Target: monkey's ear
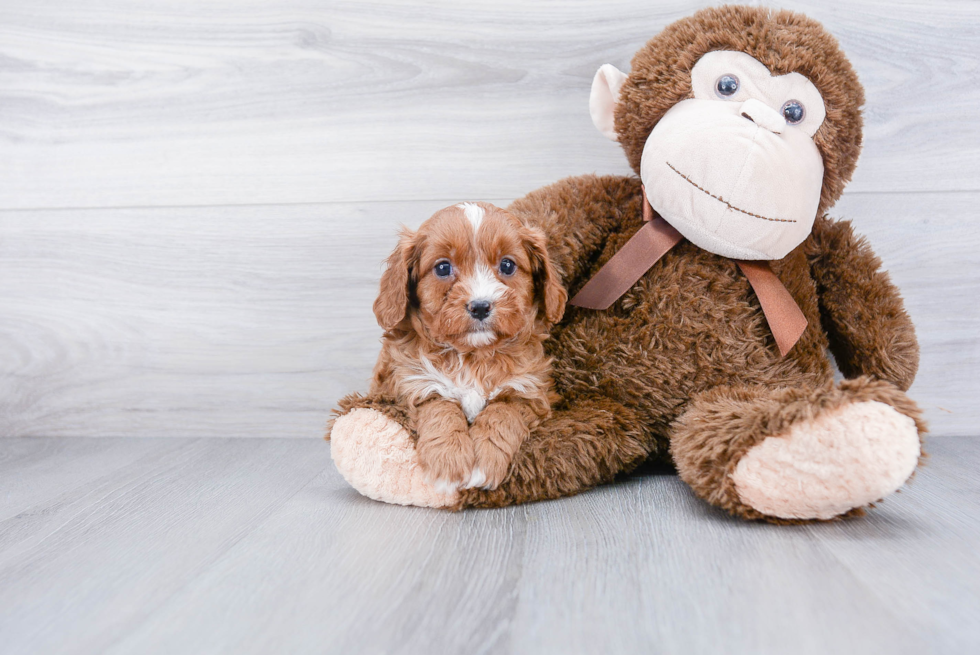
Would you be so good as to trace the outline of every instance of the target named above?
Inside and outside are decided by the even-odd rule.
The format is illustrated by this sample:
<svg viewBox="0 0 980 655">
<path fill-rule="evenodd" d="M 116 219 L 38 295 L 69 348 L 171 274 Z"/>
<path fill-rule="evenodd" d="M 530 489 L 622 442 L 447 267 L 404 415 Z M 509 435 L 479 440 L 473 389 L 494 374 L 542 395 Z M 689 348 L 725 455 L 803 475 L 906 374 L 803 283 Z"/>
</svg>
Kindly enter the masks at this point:
<svg viewBox="0 0 980 655">
<path fill-rule="evenodd" d="M 605 64 L 597 71 L 592 84 L 589 106 L 591 116 L 594 124 L 600 132 L 610 139 L 616 141 L 618 137 L 615 130 L 614 113 L 621 89 L 628 76 L 610 64 Z"/>
<path fill-rule="evenodd" d="M 379 295 L 376 300 L 373 307 L 379 325 L 386 330 L 390 330 L 397 326 L 405 317 L 408 309 L 411 269 L 417 244 L 415 234 L 403 228 L 399 243 L 387 260 L 387 267 L 381 278 Z"/>
</svg>

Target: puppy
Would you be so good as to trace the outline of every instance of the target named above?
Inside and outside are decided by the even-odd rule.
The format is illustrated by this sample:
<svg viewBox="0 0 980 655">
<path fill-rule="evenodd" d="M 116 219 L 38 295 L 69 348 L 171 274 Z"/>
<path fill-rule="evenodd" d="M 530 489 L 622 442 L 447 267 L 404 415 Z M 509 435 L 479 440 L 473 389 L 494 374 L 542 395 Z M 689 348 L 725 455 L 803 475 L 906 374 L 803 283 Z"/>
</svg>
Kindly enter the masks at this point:
<svg viewBox="0 0 980 655">
<path fill-rule="evenodd" d="M 550 363 L 542 345 L 552 324 L 562 318 L 567 294 L 548 256 L 544 234 L 506 211 L 487 203 L 464 203 L 438 211 L 414 232 L 403 228 L 399 244 L 388 260 L 373 311 L 385 331 L 382 350 L 373 374 L 372 392 L 393 398 L 406 407 L 417 436 L 417 453 L 422 470 L 442 489 L 469 487 L 496 488 L 506 476 L 513 456 L 532 428 L 550 413 L 551 394 Z"/>
</svg>

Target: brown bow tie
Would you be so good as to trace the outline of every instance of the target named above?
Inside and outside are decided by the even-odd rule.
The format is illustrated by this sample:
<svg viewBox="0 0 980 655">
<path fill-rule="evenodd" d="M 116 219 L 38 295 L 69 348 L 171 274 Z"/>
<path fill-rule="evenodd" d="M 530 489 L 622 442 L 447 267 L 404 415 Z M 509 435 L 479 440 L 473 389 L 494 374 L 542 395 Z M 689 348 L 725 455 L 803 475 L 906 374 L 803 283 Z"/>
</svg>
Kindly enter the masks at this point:
<svg viewBox="0 0 980 655">
<path fill-rule="evenodd" d="M 595 275 L 569 303 L 575 306 L 604 311 L 630 289 L 661 257 L 682 240 L 683 236 L 660 216 L 654 213 L 643 190 L 643 226 Z M 782 357 L 798 342 L 809 323 L 790 294 L 766 261 L 734 260 L 748 280 L 756 294 Z"/>
</svg>

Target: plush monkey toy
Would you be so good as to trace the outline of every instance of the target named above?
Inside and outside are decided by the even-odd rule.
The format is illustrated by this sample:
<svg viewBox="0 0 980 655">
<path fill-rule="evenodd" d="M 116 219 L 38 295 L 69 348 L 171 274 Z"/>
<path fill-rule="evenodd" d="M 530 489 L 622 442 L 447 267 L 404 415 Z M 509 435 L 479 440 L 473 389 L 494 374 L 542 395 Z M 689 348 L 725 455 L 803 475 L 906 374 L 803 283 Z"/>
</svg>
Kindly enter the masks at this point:
<svg viewBox="0 0 980 655">
<path fill-rule="evenodd" d="M 905 395 L 918 366 L 918 344 L 899 294 L 865 240 L 847 223 L 826 216 L 854 171 L 861 145 L 863 89 L 837 43 L 818 23 L 798 13 L 730 6 L 704 10 L 668 26 L 636 53 L 628 76 L 608 65 L 598 70 L 589 107 L 598 129 L 621 144 L 637 177 L 572 177 L 531 193 L 509 208 L 547 233 L 549 251 L 574 302 L 546 345 L 554 359 L 555 390 L 562 396 L 551 417 L 528 436 L 499 488 L 437 490 L 417 467 L 408 416 L 388 398 L 353 395 L 345 398 L 331 434 L 334 461 L 350 483 L 363 494 L 387 502 L 452 508 L 495 507 L 574 494 L 609 481 L 650 459 L 669 461 L 699 497 L 740 517 L 775 521 L 824 520 L 856 513 L 901 487 L 917 467 L 924 428 L 918 407 Z M 828 347 L 846 379 L 835 386 Z"/>
</svg>

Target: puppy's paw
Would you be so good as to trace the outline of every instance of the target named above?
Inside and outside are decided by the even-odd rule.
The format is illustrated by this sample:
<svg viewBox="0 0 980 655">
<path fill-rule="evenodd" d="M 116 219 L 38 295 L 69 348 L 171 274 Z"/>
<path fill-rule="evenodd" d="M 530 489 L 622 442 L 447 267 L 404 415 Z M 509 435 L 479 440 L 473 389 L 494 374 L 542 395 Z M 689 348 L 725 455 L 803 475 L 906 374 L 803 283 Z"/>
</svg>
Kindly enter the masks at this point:
<svg viewBox="0 0 980 655">
<path fill-rule="evenodd" d="M 490 404 L 474 421 L 470 427 L 469 434 L 473 442 L 477 468 L 482 474 L 483 479 L 481 483 L 470 485 L 489 490 L 498 488 L 509 474 L 513 457 L 529 434 L 529 426 L 526 420 L 526 408 L 519 403 L 507 402 L 501 402 Z"/>
<path fill-rule="evenodd" d="M 436 439 L 420 439 L 417 446 L 419 465 L 427 477 L 440 492 L 447 493 L 463 486 L 470 481 L 475 463 L 473 446 L 467 434 L 452 432 L 444 438 Z"/>
<path fill-rule="evenodd" d="M 469 486 L 476 486 L 488 490 L 497 489 L 510 471 L 511 457 L 488 441 L 483 441 L 478 447 L 476 461 L 476 468 L 474 472 L 479 471 L 481 480 Z"/>
<path fill-rule="evenodd" d="M 483 488 L 486 482 L 486 475 L 482 469 L 477 465 L 472 471 L 469 480 L 461 487 L 467 489 L 472 488 Z"/>
<path fill-rule="evenodd" d="M 503 439 L 502 435 L 494 431 L 494 426 L 483 423 L 477 422 L 471 427 L 470 434 L 473 440 L 476 462 L 473 477 L 467 487 L 477 487 L 489 490 L 499 487 L 509 472 L 513 454 L 503 448 L 510 448 L 516 446 Z"/>
</svg>

